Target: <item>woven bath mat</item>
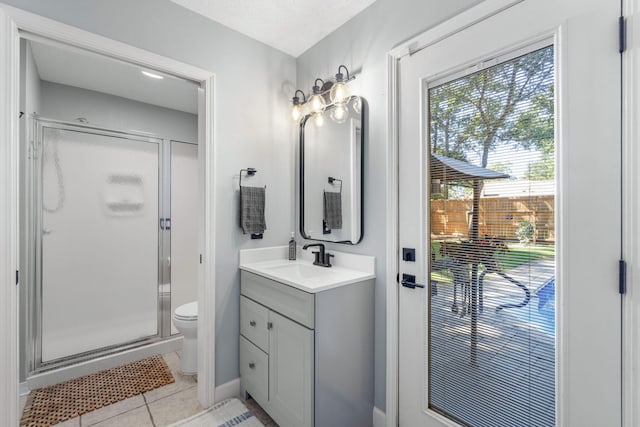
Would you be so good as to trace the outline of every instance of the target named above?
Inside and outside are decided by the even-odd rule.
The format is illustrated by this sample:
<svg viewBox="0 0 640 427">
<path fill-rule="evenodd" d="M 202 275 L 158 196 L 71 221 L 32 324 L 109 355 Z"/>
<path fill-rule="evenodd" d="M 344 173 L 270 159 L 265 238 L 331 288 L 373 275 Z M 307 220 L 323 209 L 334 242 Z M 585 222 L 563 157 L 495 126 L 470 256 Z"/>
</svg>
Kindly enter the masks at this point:
<svg viewBox="0 0 640 427">
<path fill-rule="evenodd" d="M 31 392 L 24 409 L 20 427 L 47 427 L 128 398 L 173 382 L 174 379 L 162 356 L 155 356 L 146 359 L 36 390 Z"/>
</svg>

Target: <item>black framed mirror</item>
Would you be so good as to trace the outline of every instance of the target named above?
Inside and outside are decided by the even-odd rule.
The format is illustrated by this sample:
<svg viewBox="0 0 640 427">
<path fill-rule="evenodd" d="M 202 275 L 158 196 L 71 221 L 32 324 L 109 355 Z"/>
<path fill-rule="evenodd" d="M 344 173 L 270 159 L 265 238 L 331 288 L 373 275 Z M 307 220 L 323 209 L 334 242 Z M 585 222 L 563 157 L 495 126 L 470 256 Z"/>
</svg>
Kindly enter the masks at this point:
<svg viewBox="0 0 640 427">
<path fill-rule="evenodd" d="M 355 245 L 362 240 L 364 232 L 364 154 L 366 101 L 362 97 L 353 96 L 345 106 L 339 107 L 330 104 L 321 116 L 310 114 L 305 116 L 300 123 L 299 148 L 299 220 L 301 236 L 306 239 Z"/>
</svg>

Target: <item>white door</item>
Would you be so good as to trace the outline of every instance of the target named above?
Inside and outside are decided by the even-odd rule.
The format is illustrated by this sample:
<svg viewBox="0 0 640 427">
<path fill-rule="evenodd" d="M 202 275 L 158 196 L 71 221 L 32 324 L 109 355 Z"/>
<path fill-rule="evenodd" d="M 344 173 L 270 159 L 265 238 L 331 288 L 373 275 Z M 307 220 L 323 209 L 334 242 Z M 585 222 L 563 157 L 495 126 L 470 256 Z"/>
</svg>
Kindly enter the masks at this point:
<svg viewBox="0 0 640 427">
<path fill-rule="evenodd" d="M 399 273 L 411 275 L 399 289 L 399 422 L 401 426 L 615 426 L 621 423 L 620 328 L 620 300 L 617 269 L 620 250 L 620 63 L 617 22 L 620 6 L 617 1 L 542 0 L 522 2 L 457 30 L 431 32 L 442 35 L 424 43 L 426 47 L 399 60 Z M 402 253 L 402 248 L 415 248 L 415 259 Z M 411 283 L 426 284 L 426 288 L 412 287 Z"/>
</svg>

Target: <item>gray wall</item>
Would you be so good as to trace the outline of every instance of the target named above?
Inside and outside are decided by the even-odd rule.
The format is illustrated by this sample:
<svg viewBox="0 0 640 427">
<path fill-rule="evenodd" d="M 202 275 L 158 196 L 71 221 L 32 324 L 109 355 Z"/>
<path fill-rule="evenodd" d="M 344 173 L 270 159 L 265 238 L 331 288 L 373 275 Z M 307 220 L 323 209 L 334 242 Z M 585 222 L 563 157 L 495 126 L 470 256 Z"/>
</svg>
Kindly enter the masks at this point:
<svg viewBox="0 0 640 427">
<path fill-rule="evenodd" d="M 291 125 L 289 104 L 295 85 L 295 59 L 289 56 L 165 0 L 56 0 L 6 0 L 7 4 L 214 72 L 216 77 L 214 123 L 215 145 L 215 180 L 217 209 L 215 213 L 216 251 L 216 383 L 221 384 L 238 377 L 239 295 L 238 249 L 286 244 L 295 224 L 292 195 L 294 190 L 293 129 Z M 237 176 L 240 168 L 254 167 L 259 171 L 253 182 L 267 185 L 267 201 L 266 212 L 268 229 L 263 240 L 252 240 L 241 233 L 237 224 Z"/>
<path fill-rule="evenodd" d="M 42 105 L 39 114 L 45 118 L 69 121 L 73 121 L 80 117 L 86 118 L 90 124 L 116 130 L 149 132 L 162 138 L 188 142 L 197 142 L 197 115 L 152 105 L 94 91 L 50 82 L 41 81 L 41 95 Z"/>
<path fill-rule="evenodd" d="M 477 0 L 378 0 L 371 6 L 297 58 L 297 83 L 299 89 L 308 93 L 316 78 L 333 78 L 340 64 L 346 65 L 350 71 L 358 71 L 358 76 L 352 85 L 355 92 L 367 99 L 369 108 L 365 150 L 365 219 L 364 238 L 361 244 L 356 246 L 335 245 L 334 249 L 376 256 L 375 322 L 375 406 L 385 410 L 386 336 L 386 287 L 395 285 L 386 283 L 386 206 L 385 201 L 387 134 L 387 52 L 397 45 L 478 2 Z"/>
</svg>

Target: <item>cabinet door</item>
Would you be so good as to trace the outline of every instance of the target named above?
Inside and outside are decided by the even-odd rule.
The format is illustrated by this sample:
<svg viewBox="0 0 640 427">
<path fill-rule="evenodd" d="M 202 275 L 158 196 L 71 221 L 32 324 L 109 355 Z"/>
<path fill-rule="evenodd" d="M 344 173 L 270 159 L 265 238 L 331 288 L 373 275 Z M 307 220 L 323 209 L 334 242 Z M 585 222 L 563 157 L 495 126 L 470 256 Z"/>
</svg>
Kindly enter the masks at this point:
<svg viewBox="0 0 640 427">
<path fill-rule="evenodd" d="M 313 379 L 314 357 L 314 332 L 270 310 L 269 316 L 272 327 L 269 338 L 269 412 L 277 423 L 282 427 L 313 427 Z"/>
</svg>

